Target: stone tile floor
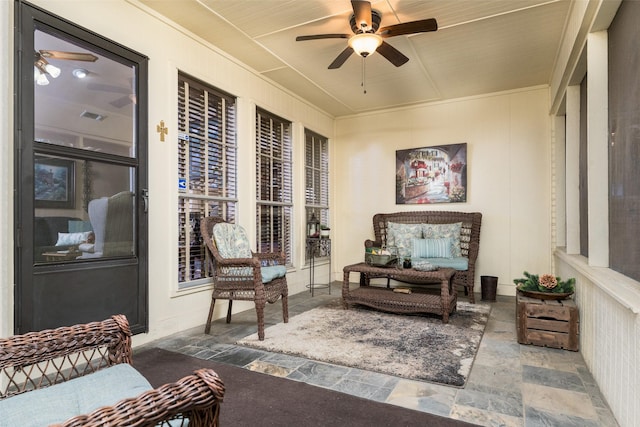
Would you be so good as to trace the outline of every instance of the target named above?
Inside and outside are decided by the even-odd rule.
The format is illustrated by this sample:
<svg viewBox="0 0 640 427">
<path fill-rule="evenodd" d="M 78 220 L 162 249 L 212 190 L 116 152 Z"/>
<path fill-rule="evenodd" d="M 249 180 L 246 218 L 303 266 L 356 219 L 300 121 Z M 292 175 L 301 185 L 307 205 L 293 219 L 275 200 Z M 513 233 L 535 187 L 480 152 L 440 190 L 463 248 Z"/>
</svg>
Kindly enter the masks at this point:
<svg viewBox="0 0 640 427">
<path fill-rule="evenodd" d="M 477 296 L 478 303 L 492 305 L 492 311 L 466 386 L 461 389 L 423 382 L 407 380 L 387 375 L 316 362 L 301 358 L 235 346 L 235 341 L 256 332 L 255 311 L 249 310 L 233 315 L 231 324 L 226 324 L 223 318 L 212 323 L 211 335 L 205 335 L 201 326 L 145 345 L 163 348 L 202 358 L 230 364 L 269 374 L 292 379 L 365 398 L 487 426 L 549 427 L 554 426 L 598 427 L 618 425 L 598 387 L 588 370 L 580 352 L 576 352 L 517 344 L 515 319 L 515 297 L 498 296 L 496 302 L 484 302 Z M 340 297 L 340 283 L 334 281 L 331 293 L 316 289 L 314 297 L 305 292 L 289 297 L 289 315 L 294 316 Z M 268 304 L 265 313 L 267 327 L 282 321 L 281 302 L 272 305 Z"/>
</svg>

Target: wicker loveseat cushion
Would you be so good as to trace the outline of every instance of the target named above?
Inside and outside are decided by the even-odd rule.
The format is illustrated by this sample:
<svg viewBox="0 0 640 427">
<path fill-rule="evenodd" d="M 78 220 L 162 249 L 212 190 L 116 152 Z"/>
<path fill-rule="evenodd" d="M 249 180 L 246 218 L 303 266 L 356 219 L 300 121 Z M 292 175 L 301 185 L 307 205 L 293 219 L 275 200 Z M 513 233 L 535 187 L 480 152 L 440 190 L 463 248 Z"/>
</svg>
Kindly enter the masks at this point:
<svg viewBox="0 0 640 427">
<path fill-rule="evenodd" d="M 136 396 L 152 388 L 149 382 L 129 364 L 118 364 L 90 374 L 48 387 L 13 396 L 0 401 L 0 427 L 40 427 L 62 422 L 77 415 L 89 413 L 103 406 L 111 406 L 123 399 Z"/>
</svg>

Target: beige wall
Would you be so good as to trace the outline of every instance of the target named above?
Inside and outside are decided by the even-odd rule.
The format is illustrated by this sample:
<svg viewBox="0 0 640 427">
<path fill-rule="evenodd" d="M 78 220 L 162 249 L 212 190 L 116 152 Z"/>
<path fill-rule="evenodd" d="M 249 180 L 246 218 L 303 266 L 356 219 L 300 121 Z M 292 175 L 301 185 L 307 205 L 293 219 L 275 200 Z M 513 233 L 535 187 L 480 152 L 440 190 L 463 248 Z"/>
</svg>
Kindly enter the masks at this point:
<svg viewBox="0 0 640 427">
<path fill-rule="evenodd" d="M 299 216 L 294 220 L 295 266 L 288 274 L 290 294 L 305 291 L 309 271 L 299 267 L 303 262 L 305 224 L 303 219 L 304 189 L 299 180 L 304 176 L 303 129 L 307 128 L 333 139 L 334 122 L 332 117 L 260 77 L 251 70 L 185 31 L 171 26 L 132 2 L 121 0 L 95 0 L 82 2 L 63 0 L 34 0 L 33 4 L 115 41 L 149 57 L 149 187 L 150 197 L 149 220 L 149 333 L 134 337 L 134 346 L 178 331 L 204 324 L 210 301 L 210 288 L 201 288 L 195 291 L 177 292 L 177 148 L 175 143 L 177 120 L 177 73 L 179 69 L 238 97 L 238 138 L 240 163 L 238 221 L 246 227 L 250 236 L 255 236 L 255 156 L 253 144 L 255 107 L 259 106 L 293 122 L 294 132 L 295 189 L 294 202 Z M 1 265 L 2 277 L 0 292 L 2 297 L 1 332 L 5 335 L 13 331 L 13 267 L 9 263 Z M 11 215 L 13 180 L 11 176 L 13 157 L 2 155 L 1 182 L 6 185 L 0 190 L 3 202 L 3 218 Z M 2 41 L 0 52 L 11 58 L 13 47 L 12 25 L 8 22 L 13 13 L 13 2 L 0 2 Z M 1 251 L 8 253 L 4 259 L 10 259 L 13 249 L 11 221 L 2 221 L 3 230 Z M 165 143 L 160 141 L 155 127 L 163 119 L 169 130 Z M 13 142 L 9 132 L 2 132 L 2 150 L 9 150 Z M 3 110 L 2 129 L 12 130 L 12 123 Z M 3 107 L 13 105 L 9 91 L 3 94 Z M 3 65 L 2 73 L 7 73 L 6 81 L 12 81 L 12 67 Z M 223 317 L 226 304 L 216 308 L 215 317 Z M 236 311 L 247 309 L 251 305 L 239 303 L 233 305 Z"/>
<path fill-rule="evenodd" d="M 568 84 L 582 66 L 581 57 L 589 32 L 606 29 L 619 0 L 574 2 L 552 76 L 550 97 L 546 88 L 535 88 L 344 118 L 336 120 L 262 79 L 232 59 L 125 0 L 32 0 L 32 2 L 150 57 L 149 77 L 150 251 L 150 334 L 134 338 L 136 345 L 204 322 L 210 295 L 207 289 L 182 295 L 175 291 L 177 218 L 175 184 L 176 146 L 170 142 L 175 135 L 176 75 L 177 67 L 239 97 L 239 151 L 242 159 L 253 159 L 252 134 L 252 118 L 256 104 L 294 122 L 296 195 L 297 218 L 302 218 L 302 131 L 305 126 L 332 139 L 332 231 L 334 239 L 333 279 L 340 279 L 343 265 L 362 260 L 363 240 L 373 236 L 371 218 L 374 213 L 419 209 L 451 209 L 484 213 L 477 275 L 499 275 L 500 294 L 514 294 L 512 279 L 521 275 L 523 269 L 539 272 L 551 270 L 552 247 L 566 243 L 565 233 L 573 226 L 565 220 L 573 206 L 558 207 L 556 203 L 564 203 L 561 124 L 555 117 L 555 171 L 551 171 L 551 120 L 547 113 L 562 111 Z M 640 379 L 638 358 L 640 354 L 640 294 L 637 283 L 604 268 L 592 268 L 585 259 L 558 251 L 554 264 L 558 275 L 578 278 L 576 299 L 580 307 L 582 354 L 622 427 L 638 425 L 640 410 L 637 401 Z M 466 142 L 469 150 L 468 203 L 428 206 L 394 205 L 394 156 L 397 149 Z M 0 232 L 0 320 L 0 335 L 5 336 L 13 331 L 13 91 L 13 1 L 0 1 L 0 80 L 10 83 L 0 87 Z M 239 220 L 244 224 L 253 224 L 254 171 L 250 160 L 240 178 Z M 291 293 L 304 291 L 308 271 L 298 268 L 289 274 Z M 301 265 L 304 223 L 296 223 L 296 265 Z M 166 143 L 159 142 L 154 126 L 163 119 L 171 132 Z M 556 176 L 557 188 L 552 192 L 551 176 Z"/>
<path fill-rule="evenodd" d="M 332 211 L 336 219 L 336 235 L 341 237 L 336 243 L 336 274 L 341 271 L 342 266 L 363 260 L 363 240 L 373 237 L 372 217 L 374 213 L 413 210 L 446 210 L 477 211 L 483 214 L 480 249 L 476 272 L 476 292 L 480 292 L 479 275 L 499 276 L 499 294 L 515 295 L 513 279 L 521 276 L 524 270 L 543 273 L 551 271 L 550 182 L 550 119 L 548 113 L 548 89 L 540 87 L 444 102 L 338 119 L 336 126 L 335 155 L 332 161 L 335 197 Z M 464 142 L 468 143 L 467 203 L 420 205 L 395 205 L 395 150 Z"/>
</svg>

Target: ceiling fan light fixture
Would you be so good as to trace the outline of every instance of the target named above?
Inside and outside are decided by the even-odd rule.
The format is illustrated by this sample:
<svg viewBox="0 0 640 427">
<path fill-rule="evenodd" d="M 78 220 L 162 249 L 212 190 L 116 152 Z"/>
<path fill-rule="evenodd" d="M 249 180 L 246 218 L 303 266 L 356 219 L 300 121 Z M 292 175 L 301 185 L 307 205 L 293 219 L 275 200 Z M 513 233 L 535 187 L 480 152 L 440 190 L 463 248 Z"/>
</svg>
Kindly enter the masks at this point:
<svg viewBox="0 0 640 427">
<path fill-rule="evenodd" d="M 39 73 L 39 74 L 36 78 L 36 84 L 41 86 L 45 86 L 49 84 L 49 81 L 44 73 Z"/>
<path fill-rule="evenodd" d="M 366 57 L 375 52 L 375 51 L 382 43 L 382 37 L 376 34 L 370 33 L 361 33 L 353 36 L 349 39 L 348 44 L 359 56 Z"/>
<path fill-rule="evenodd" d="M 57 78 L 60 74 L 61 72 L 60 68 L 57 67 L 51 64 L 47 63 L 44 68 L 45 68 L 46 72 L 54 78 Z"/>
</svg>

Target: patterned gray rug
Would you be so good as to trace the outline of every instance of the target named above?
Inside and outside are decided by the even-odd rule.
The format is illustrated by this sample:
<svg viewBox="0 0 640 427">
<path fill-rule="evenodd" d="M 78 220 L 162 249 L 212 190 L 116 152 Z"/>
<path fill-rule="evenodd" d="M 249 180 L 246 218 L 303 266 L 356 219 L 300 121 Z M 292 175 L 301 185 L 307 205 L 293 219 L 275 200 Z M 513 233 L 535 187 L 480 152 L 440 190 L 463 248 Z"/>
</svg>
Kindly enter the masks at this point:
<svg viewBox="0 0 640 427">
<path fill-rule="evenodd" d="M 240 340 L 236 344 L 273 352 L 298 356 L 317 361 L 383 373 L 395 376 L 459 387 L 463 387 L 469 374 L 491 310 L 489 305 L 458 302 L 457 312 L 450 317 L 448 324 L 443 324 L 439 317 L 416 315 L 396 315 L 359 307 L 344 310 L 339 303 L 317 308 L 290 318 L 288 324 L 280 323 L 265 329 L 265 341 L 259 341 L 256 333 Z"/>
</svg>

